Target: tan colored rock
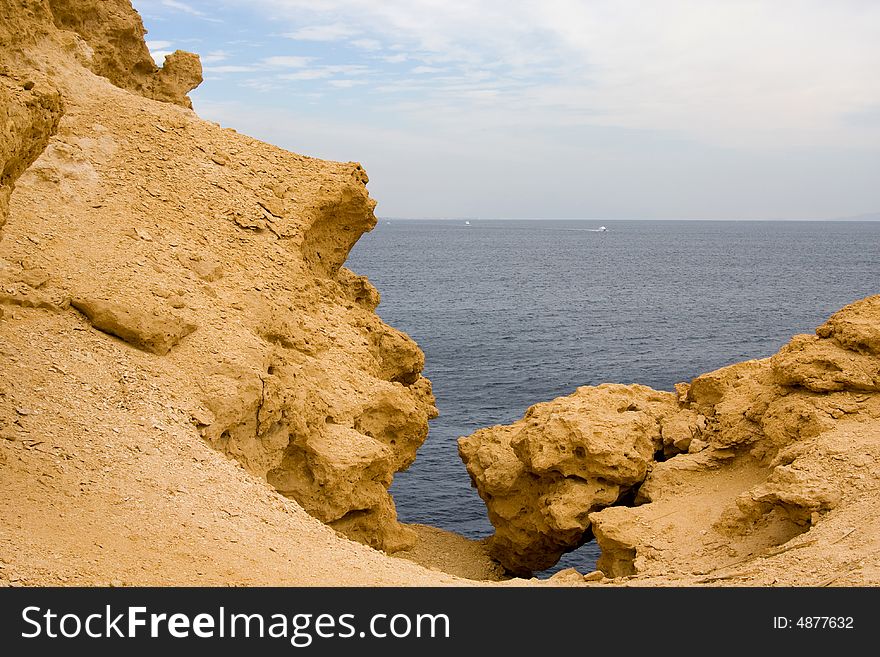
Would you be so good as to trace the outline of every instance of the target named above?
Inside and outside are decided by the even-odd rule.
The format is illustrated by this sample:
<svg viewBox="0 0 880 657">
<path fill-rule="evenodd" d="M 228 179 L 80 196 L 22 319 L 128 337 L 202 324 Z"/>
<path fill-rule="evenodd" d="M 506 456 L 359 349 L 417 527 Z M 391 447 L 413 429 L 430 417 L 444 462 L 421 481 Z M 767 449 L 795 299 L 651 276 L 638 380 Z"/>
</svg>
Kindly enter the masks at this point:
<svg viewBox="0 0 880 657">
<path fill-rule="evenodd" d="M 367 310 L 372 311 L 380 304 L 380 295 L 378 291 L 364 276 L 359 276 L 348 270 L 343 268 L 338 271 L 337 278 L 346 296 L 353 302 L 363 307 Z"/>
<path fill-rule="evenodd" d="M 776 467 L 765 482 L 743 494 L 737 501 L 737 507 L 749 521 L 758 519 L 775 509 L 781 509 L 798 525 L 807 526 L 812 522 L 815 514 L 828 512 L 840 503 L 843 494 L 832 483 L 799 467 L 805 461 L 801 459 L 797 465 L 781 465 Z"/>
<path fill-rule="evenodd" d="M 9 200 L 16 180 L 41 153 L 56 130 L 63 111 L 60 93 L 43 81 L 38 88 L 31 82 L 10 74 L 0 72 L 0 138 L 0 236 L 7 217 Z M 26 89 L 27 84 L 32 85 Z"/>
<path fill-rule="evenodd" d="M 508 427 L 493 427 L 459 440 L 459 452 L 480 495 L 485 501 L 496 532 L 490 543 L 491 554 L 513 573 L 524 574 L 550 567 L 564 552 L 574 549 L 590 537 L 588 514 L 617 502 L 631 487 L 643 481 L 656 453 L 664 448 L 663 429 L 666 422 L 668 436 L 687 441 L 698 431 L 697 415 L 679 407 L 676 395 L 636 385 L 630 386 L 608 384 L 579 388 L 574 394 L 531 407 L 522 420 Z"/>
<path fill-rule="evenodd" d="M 656 451 L 662 447 L 662 419 L 678 410 L 674 396 L 642 386 L 627 386 L 604 384 L 594 388 L 580 388 L 571 396 L 533 406 L 528 410 L 510 445 L 527 471 L 537 474 L 556 472 L 563 476 L 584 479 L 602 479 L 622 485 L 630 485 L 643 479 Z"/>
<path fill-rule="evenodd" d="M 387 494 L 383 501 L 376 507 L 362 511 L 356 510 L 350 512 L 338 520 L 330 522 L 329 525 L 346 537 L 390 554 L 411 549 L 416 545 L 417 535 L 413 530 L 397 521 L 397 516 L 393 501 Z"/>
<path fill-rule="evenodd" d="M 118 86 L 147 97 L 192 108 L 191 102 L 186 94 L 202 82 L 201 64 L 197 55 L 178 50 L 167 57 L 162 68 L 155 65 L 144 40 L 146 32 L 140 17 L 132 8 L 129 0 L 47 0 L 55 27 L 73 32 L 84 40 L 89 46 L 83 57 L 85 63 L 94 73 L 105 77 Z"/>
<path fill-rule="evenodd" d="M 149 82 L 145 87 L 145 95 L 151 98 L 180 105 L 191 109 L 192 104 L 187 94 L 201 84 L 203 80 L 201 63 L 199 56 L 193 53 L 177 50 L 165 57 L 162 67 L 155 72 Z"/>
<path fill-rule="evenodd" d="M 828 392 L 844 390 L 867 391 L 880 391 L 880 359 L 877 354 L 859 352 L 846 349 L 836 340 L 804 335 L 797 336 L 771 359 L 774 376 L 779 384 L 789 386 L 799 386 L 814 392 Z M 855 342 L 857 338 L 852 337 L 850 341 Z"/>
<path fill-rule="evenodd" d="M 284 204 L 282 200 L 276 197 L 263 197 L 258 200 L 258 204 L 268 212 L 275 218 L 283 218 L 285 213 L 284 210 Z"/>
<path fill-rule="evenodd" d="M 115 336 L 140 349 L 159 355 L 165 355 L 182 339 L 196 330 L 197 326 L 184 320 L 168 311 L 157 308 L 150 310 L 134 307 L 129 307 L 116 303 L 99 299 L 73 298 L 70 304 L 84 314 L 96 329 Z"/>
<path fill-rule="evenodd" d="M 768 405 L 779 393 L 772 377 L 769 359 L 739 363 L 699 376 L 692 381 L 687 393 L 685 405 L 705 417 L 700 438 L 716 447 L 725 448 L 751 444 L 762 436 L 760 420 Z"/>
<path fill-rule="evenodd" d="M 200 279 L 207 282 L 213 282 L 219 279 L 223 276 L 224 271 L 222 263 L 218 260 L 210 256 L 206 257 L 199 254 L 188 255 L 178 254 L 178 261 L 185 267 L 191 270 Z"/>
<path fill-rule="evenodd" d="M 877 318 L 880 314 L 880 295 L 875 295 L 856 302 L 835 313 L 822 325 L 815 332 L 821 338 L 832 339 L 846 349 L 861 353 L 880 354 L 880 327 L 877 322 Z"/>
<path fill-rule="evenodd" d="M 828 538 L 824 528 L 869 514 L 880 454 L 880 397 L 877 393 L 880 353 L 876 350 L 880 313 L 880 297 L 872 297 L 843 308 L 817 330 L 817 336 L 796 336 L 772 358 L 729 366 L 676 386 L 676 394 L 652 392 L 635 386 L 580 389 L 577 394 L 533 407 L 524 419 L 510 426 L 486 428 L 460 441 L 460 453 L 484 501 L 496 531 L 491 541 L 494 556 L 515 573 L 551 565 L 561 553 L 594 536 L 602 552 L 597 568 L 609 577 L 663 577 L 672 582 L 697 575 L 699 584 L 757 577 L 765 566 L 786 554 L 797 549 L 796 561 L 808 554 L 815 569 L 834 557 L 837 538 Z M 601 504 L 585 488 L 586 482 L 598 477 L 619 487 L 621 494 Z M 611 414 L 622 394 L 636 398 L 641 415 Z M 587 460 L 578 463 L 571 456 L 578 446 Z M 783 565 L 772 581 L 788 576 Z M 807 531 L 811 538 L 796 543 Z"/>
<path fill-rule="evenodd" d="M 38 291 L 18 285 L 8 301 L 29 312 L 37 296 L 62 309 L 67 298 L 98 328 L 144 350 L 172 357 L 144 360 L 105 338 L 87 366 L 102 371 L 133 358 L 122 380 L 127 388 L 144 379 L 169 383 L 184 410 L 172 420 L 155 421 L 164 430 L 198 431 L 204 440 L 350 538 L 390 551 L 411 547 L 415 534 L 399 524 L 388 489 L 395 473 L 411 465 L 436 412 L 430 383 L 420 375 L 425 357 L 409 337 L 383 323 L 374 313 L 380 295 L 367 280 L 342 267 L 353 244 L 377 222 L 360 164 L 327 162 L 290 153 L 202 120 L 183 108 L 144 101 L 143 96 L 189 107 L 185 93 L 199 81 L 198 57 L 180 52 L 168 56 L 162 69 L 154 65 L 144 43 L 142 22 L 126 0 L 35 0 L 27 5 L 0 0 L 1 34 L 20 34 L 15 51 L 1 54 L 20 65 L 24 74 L 1 87 L 22 103 L 21 135 L 2 144 L 16 176 L 33 160 L 13 198 L 14 241 L 4 241 L 0 261 L 21 262 L 30 257 L 34 226 L 50 237 L 40 244 L 40 265 L 48 274 Z M 67 337 L 56 366 L 67 373 L 80 371 L 78 342 L 88 337 L 74 313 L 61 313 Z M 48 67 L 69 108 L 56 135 L 50 138 L 57 115 L 39 109 L 52 100 L 41 69 Z"/>
<path fill-rule="evenodd" d="M 635 563 L 637 548 L 643 535 L 647 533 L 645 528 L 641 526 L 639 520 L 632 517 L 624 507 L 612 507 L 598 513 L 591 514 L 590 518 L 593 534 L 603 550 L 597 563 L 597 568 L 607 576 L 613 578 L 634 575 L 637 571 Z"/>
<path fill-rule="evenodd" d="M 549 578 L 548 582 L 553 584 L 570 585 L 576 585 L 584 583 L 584 575 L 582 574 L 574 568 L 566 568 L 556 573 Z"/>
<path fill-rule="evenodd" d="M 348 513 L 378 507 L 385 499 L 390 480 L 392 453 L 384 444 L 351 428 L 328 423 L 320 432 L 303 437 L 288 445 L 281 463 L 268 473 L 267 480 L 280 492 L 296 499 L 315 516 L 325 522 L 337 521 Z"/>
<path fill-rule="evenodd" d="M 380 296 L 367 280 L 341 267 L 357 238 L 376 223 L 364 173 L 359 164 L 325 162 L 292 154 L 203 121 L 179 109 L 152 105 L 92 78 L 78 67 L 77 61 L 123 88 L 145 96 L 188 106 L 185 94 L 198 80 L 198 58 L 179 52 L 168 57 L 162 70 L 154 66 L 144 45 L 141 20 L 125 0 L 94 4 L 87 0 L 46 0 L 39 12 L 16 28 L 34 27 L 33 38 L 22 42 L 22 57 L 44 38 L 58 48 L 38 52 L 61 72 L 57 79 L 73 109 L 61 131 L 28 173 L 21 207 L 67 206 L 76 217 L 72 236 L 44 250 L 52 274 L 38 293 L 51 300 L 77 290 L 75 304 L 96 327 L 151 352 L 166 353 L 198 323 L 199 328 L 156 377 L 174 381 L 195 415 L 184 414 L 210 445 L 236 459 L 251 474 L 268 479 L 314 515 L 357 540 L 389 551 L 411 546 L 414 534 L 398 524 L 388 488 L 395 472 L 408 467 L 427 434 L 427 421 L 436 414 L 429 382 L 420 376 L 425 357 L 407 336 L 385 325 L 373 313 Z M 43 229 L 60 234 L 72 225 L 52 212 L 57 221 Z M 235 174 L 240 170 L 262 172 L 254 184 Z M 166 301 L 156 308 L 144 302 L 155 294 Z M 185 309 L 187 320 L 183 321 L 168 308 Z M 63 244 L 77 244 L 77 252 L 68 251 Z M 40 76 L 31 93 L 42 89 Z"/>
<path fill-rule="evenodd" d="M 7 305 L 18 306 L 26 308 L 36 308 L 58 312 L 62 309 L 58 305 L 37 291 L 30 290 L 10 293 L 0 292 L 0 305 Z"/>
</svg>

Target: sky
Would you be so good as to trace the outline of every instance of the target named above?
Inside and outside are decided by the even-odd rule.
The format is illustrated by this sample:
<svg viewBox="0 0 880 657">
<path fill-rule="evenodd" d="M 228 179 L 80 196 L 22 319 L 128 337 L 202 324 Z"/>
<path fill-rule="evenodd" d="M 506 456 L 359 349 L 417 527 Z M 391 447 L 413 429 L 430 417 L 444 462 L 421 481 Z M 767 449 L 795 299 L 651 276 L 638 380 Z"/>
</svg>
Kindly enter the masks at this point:
<svg viewBox="0 0 880 657">
<path fill-rule="evenodd" d="M 593 0 L 493 1 L 427 0 L 133 0 L 148 30 L 147 43 L 157 63 L 176 48 L 200 53 L 206 81 L 190 95 L 200 116 L 293 151 L 322 158 L 363 163 L 379 216 L 423 218 L 772 219 L 836 218 L 880 212 L 880 3 L 873 0 Z"/>
</svg>

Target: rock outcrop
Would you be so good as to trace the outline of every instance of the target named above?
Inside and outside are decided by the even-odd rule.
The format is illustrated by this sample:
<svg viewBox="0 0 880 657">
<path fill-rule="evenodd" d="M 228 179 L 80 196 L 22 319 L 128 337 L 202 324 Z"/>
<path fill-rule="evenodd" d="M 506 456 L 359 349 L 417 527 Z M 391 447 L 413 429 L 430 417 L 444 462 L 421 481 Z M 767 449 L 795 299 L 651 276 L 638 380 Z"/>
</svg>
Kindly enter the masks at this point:
<svg viewBox="0 0 880 657">
<path fill-rule="evenodd" d="M 496 529 L 489 550 L 509 571 L 523 575 L 555 564 L 560 555 L 595 537 L 603 552 L 597 567 L 609 576 L 710 574 L 722 567 L 761 558 L 818 542 L 821 530 L 858 509 L 877 478 L 865 471 L 880 462 L 880 295 L 854 303 L 835 314 L 811 336 L 796 336 L 772 358 L 729 366 L 679 385 L 675 394 L 637 386 L 606 385 L 578 389 L 574 394 L 532 407 L 523 419 L 509 426 L 491 427 L 459 440 L 459 451 Z M 809 531 L 811 539 L 797 539 Z"/>
<path fill-rule="evenodd" d="M 0 48 L 5 66 L 15 65 L 16 70 L 30 69 L 39 75 L 54 75 L 54 65 L 60 63 L 54 55 L 63 54 L 119 87 L 146 97 L 191 108 L 191 101 L 186 95 L 203 81 L 199 55 L 183 51 L 176 51 L 167 57 L 162 67 L 157 66 L 149 52 L 144 37 L 146 33 L 141 18 L 133 9 L 129 0 L 0 0 Z"/>
<path fill-rule="evenodd" d="M 173 388 L 176 400 L 160 406 L 158 415 L 174 407 L 177 419 L 163 421 L 190 431 L 348 537 L 389 552 L 413 547 L 416 534 L 399 523 L 388 489 L 395 473 L 410 466 L 436 412 L 429 382 L 421 376 L 424 355 L 406 335 L 382 323 L 374 312 L 380 296 L 367 280 L 342 267 L 355 241 L 377 223 L 360 164 L 327 162 L 290 153 L 197 118 L 185 94 L 201 80 L 197 56 L 178 52 L 168 57 L 162 70 L 155 66 L 144 43 L 142 22 L 127 0 L 0 1 L 3 64 L 17 71 L 0 76 L 1 165 L 0 210 L 7 220 L 0 243 L 1 345 L 20 345 L 17 358 L 34 358 L 51 348 L 56 370 L 88 381 L 92 371 L 117 372 L 123 406 L 135 406 L 129 384 L 143 377 Z M 89 406 L 74 399 L 56 399 L 51 385 L 37 392 L 4 376 L 0 382 L 0 418 L 21 421 L 13 409 L 43 405 L 48 413 Z M 83 342 L 93 331 L 103 347 L 82 361 Z"/>
<path fill-rule="evenodd" d="M 198 55 L 179 50 L 167 56 L 161 68 L 155 65 L 144 40 L 146 31 L 139 15 L 133 11 L 129 0 L 48 0 L 54 25 L 61 30 L 68 30 L 84 40 L 85 47 L 80 50 L 84 63 L 96 74 L 105 77 L 117 86 L 147 97 L 192 108 L 192 104 L 187 94 L 202 82 L 202 70 Z"/>
<path fill-rule="evenodd" d="M 671 433 L 697 425 L 694 414 L 678 408 L 676 395 L 636 385 L 630 386 L 607 384 L 596 387 L 582 387 L 570 396 L 530 407 L 522 420 L 510 426 L 484 429 L 459 442 L 461 455 L 488 508 L 496 532 L 490 544 L 491 554 L 513 573 L 524 574 L 552 567 L 562 554 L 590 539 L 588 514 L 623 500 L 644 478 L 658 451 L 662 453 L 665 439 L 670 445 L 680 435 Z"/>
<path fill-rule="evenodd" d="M 14 75 L 8 72 L 0 72 L 0 127 L 2 134 L 0 141 L 0 236 L 8 213 L 9 200 L 16 180 L 33 162 L 41 153 L 56 130 L 63 110 L 59 93 L 44 82 L 38 87 L 33 79 Z"/>
</svg>

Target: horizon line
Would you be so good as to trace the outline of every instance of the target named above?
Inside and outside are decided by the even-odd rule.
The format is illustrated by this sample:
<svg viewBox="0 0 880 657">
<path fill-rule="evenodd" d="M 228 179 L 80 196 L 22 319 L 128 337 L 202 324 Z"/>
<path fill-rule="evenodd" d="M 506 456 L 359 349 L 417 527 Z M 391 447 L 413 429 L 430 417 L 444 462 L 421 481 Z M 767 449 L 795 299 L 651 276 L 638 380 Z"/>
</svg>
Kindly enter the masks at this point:
<svg viewBox="0 0 880 657">
<path fill-rule="evenodd" d="M 376 215 L 378 220 L 387 221 L 497 221 L 579 221 L 602 222 L 629 221 L 685 221 L 742 222 L 824 222 L 847 223 L 867 223 L 880 222 L 880 214 L 872 214 L 859 218 L 862 216 L 833 218 L 792 218 L 733 219 L 711 218 L 595 218 L 573 217 L 483 217 L 473 216 L 445 217 L 417 216 L 386 216 Z"/>
</svg>

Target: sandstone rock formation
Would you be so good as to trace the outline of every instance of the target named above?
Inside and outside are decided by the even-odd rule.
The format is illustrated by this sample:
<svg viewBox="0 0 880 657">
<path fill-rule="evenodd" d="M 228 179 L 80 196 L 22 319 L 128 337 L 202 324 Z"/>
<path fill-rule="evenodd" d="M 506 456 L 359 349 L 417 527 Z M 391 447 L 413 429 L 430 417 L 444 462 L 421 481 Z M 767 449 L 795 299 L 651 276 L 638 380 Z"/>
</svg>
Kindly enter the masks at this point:
<svg viewBox="0 0 880 657">
<path fill-rule="evenodd" d="M 365 171 L 358 164 L 327 162 L 293 154 L 201 120 L 189 109 L 185 94 L 199 79 L 196 56 L 175 53 L 158 70 L 146 52 L 141 21 L 125 0 L 0 0 L 0 492 L 0 585 L 389 585 L 467 584 L 436 569 L 485 580 L 502 577 L 477 543 L 423 526 L 415 532 L 399 524 L 387 488 L 394 474 L 412 462 L 435 410 L 419 347 L 375 316 L 379 294 L 368 281 L 342 266 L 356 239 L 375 224 Z M 600 573 L 563 572 L 553 584 L 607 586 L 631 577 L 638 584 L 880 584 L 878 357 L 880 353 L 880 296 L 837 312 L 814 336 L 799 337 L 772 359 L 742 363 L 699 377 L 673 394 L 636 386 L 599 386 L 534 408 L 522 422 L 479 432 L 462 443 L 462 453 L 498 527 L 495 552 L 517 573 L 539 568 L 593 534 L 603 549 Z M 360 543 L 402 552 L 406 559 L 392 559 Z"/>
<path fill-rule="evenodd" d="M 192 104 L 186 94 L 202 82 L 201 64 L 197 55 L 179 50 L 168 56 L 161 68 L 155 65 L 144 40 L 146 32 L 139 15 L 132 11 L 130 0 L 48 0 L 54 26 L 71 33 L 72 38 L 83 40 L 82 48 L 78 50 L 84 64 L 98 75 L 105 77 L 118 86 L 149 98 L 174 103 L 191 108 Z"/>
<path fill-rule="evenodd" d="M 0 71 L 0 127 L 2 134 L 0 141 L 0 232 L 7 218 L 9 200 L 15 181 L 32 163 L 44 149 L 49 139 L 56 130 L 62 111 L 60 95 L 54 88 L 42 85 L 38 88 L 32 79 L 19 77 L 7 72 Z"/>
<path fill-rule="evenodd" d="M 388 489 L 395 473 L 410 465 L 436 411 L 429 382 L 420 375 L 425 360 L 416 344 L 373 314 L 380 297 L 370 283 L 341 266 L 358 237 L 376 224 L 364 170 L 356 163 L 327 162 L 292 154 L 197 118 L 184 95 L 201 80 L 197 56 L 178 52 L 168 57 L 162 70 L 155 67 L 143 41 L 143 25 L 128 1 L 57 0 L 2 1 L 3 64 L 17 72 L 0 75 L 0 124 L 5 132 L 0 148 L 0 217 L 9 214 L 0 243 L 1 345 L 21 345 L 17 358 L 35 357 L 50 325 L 55 370 L 87 380 L 92 369 L 118 373 L 123 405 L 131 404 L 128 382 L 145 376 L 175 389 L 177 421 L 348 537 L 389 552 L 414 546 L 415 533 L 399 524 Z M 4 376 L 0 384 L 0 406 L 12 425 L 22 420 L 12 409 L 75 402 L 54 398 L 51 385 L 36 392 Z M 85 337 L 97 329 L 102 352 L 80 361 Z"/>
<path fill-rule="evenodd" d="M 876 487 L 880 447 L 880 295 L 854 303 L 835 314 L 811 336 L 796 336 L 772 358 L 729 366 L 678 386 L 676 395 L 639 386 L 602 385 L 532 407 L 523 419 L 511 425 L 484 429 L 460 440 L 460 453 L 496 527 L 489 551 L 511 572 L 522 574 L 552 566 L 561 554 L 594 537 L 603 551 L 598 566 L 609 577 L 660 575 L 668 578 L 722 573 L 706 582 L 736 577 L 723 569 L 819 543 L 854 519 L 872 514 L 865 495 Z"/>
<path fill-rule="evenodd" d="M 496 529 L 490 548 L 492 554 L 511 572 L 523 574 L 551 567 L 562 554 L 589 538 L 589 513 L 611 505 L 622 499 L 644 479 L 656 453 L 663 450 L 664 429 L 670 442 L 669 430 L 675 422 L 695 423 L 686 411 L 679 411 L 675 394 L 655 391 L 647 387 L 605 384 L 594 388 L 581 387 L 571 396 L 532 406 L 521 421 L 510 426 L 484 429 L 460 441 L 460 453 L 489 510 L 490 518 Z"/>
</svg>

